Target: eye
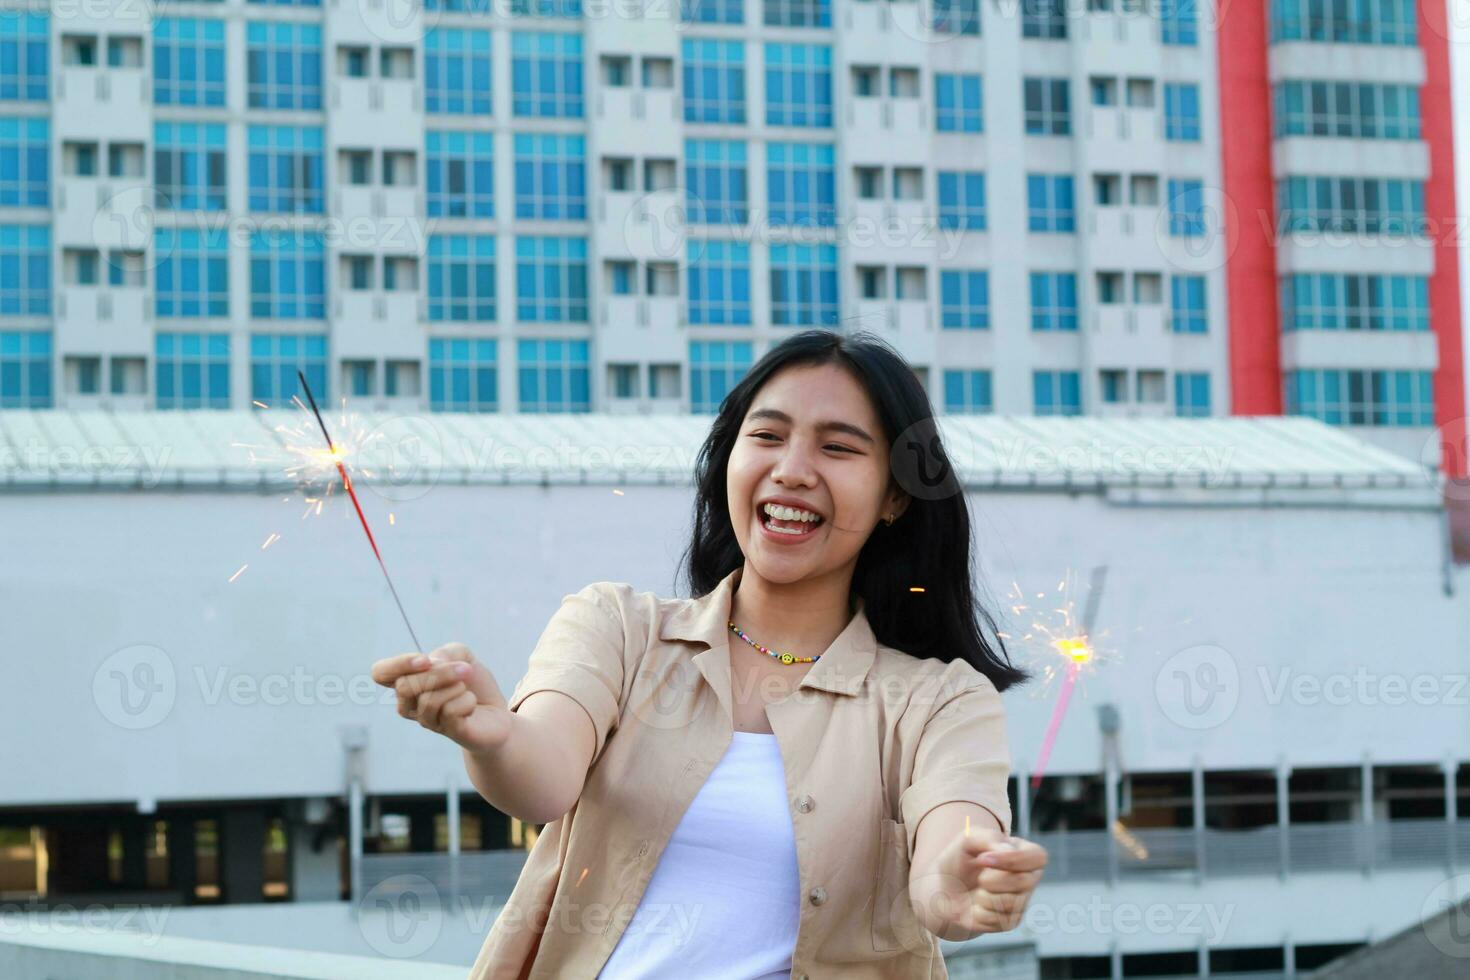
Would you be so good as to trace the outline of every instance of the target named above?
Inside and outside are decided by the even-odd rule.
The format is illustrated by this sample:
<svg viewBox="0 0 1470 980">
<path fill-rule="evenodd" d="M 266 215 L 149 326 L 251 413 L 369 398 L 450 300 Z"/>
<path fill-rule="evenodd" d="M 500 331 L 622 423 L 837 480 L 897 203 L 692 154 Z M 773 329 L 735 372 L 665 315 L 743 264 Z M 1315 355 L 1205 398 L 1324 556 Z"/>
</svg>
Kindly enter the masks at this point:
<svg viewBox="0 0 1470 980">
<path fill-rule="evenodd" d="M 858 454 L 857 451 L 840 444 L 828 444 L 822 448 L 834 449 L 843 452 L 853 454 Z M 762 437 L 769 436 L 773 439 L 779 439 L 772 433 L 766 432 L 751 433 L 751 438 L 761 439 Z"/>
</svg>

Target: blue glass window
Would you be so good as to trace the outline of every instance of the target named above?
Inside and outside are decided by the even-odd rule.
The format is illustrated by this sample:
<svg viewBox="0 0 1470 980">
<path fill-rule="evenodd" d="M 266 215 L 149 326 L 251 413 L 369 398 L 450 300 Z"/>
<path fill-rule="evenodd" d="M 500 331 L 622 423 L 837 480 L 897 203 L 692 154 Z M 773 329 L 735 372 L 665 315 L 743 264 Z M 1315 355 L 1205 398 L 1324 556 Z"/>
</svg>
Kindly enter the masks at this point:
<svg viewBox="0 0 1470 980">
<path fill-rule="evenodd" d="M 514 137 L 515 155 L 516 217 L 552 220 L 582 220 L 586 218 L 585 141 L 581 135 L 542 134 L 538 135 L 518 134 Z"/>
<path fill-rule="evenodd" d="M 0 332 L 0 408 L 48 408 L 52 406 L 52 333 L 48 330 L 24 331 L 6 330 Z"/>
<path fill-rule="evenodd" d="M 729 392 L 748 371 L 752 363 L 752 344 L 748 341 L 694 341 L 689 344 L 690 407 L 691 413 L 714 413 Z"/>
<path fill-rule="evenodd" d="M 743 24 L 744 0 L 680 0 L 681 21 L 688 23 Z"/>
<path fill-rule="evenodd" d="M 1031 312 L 1031 329 L 1038 331 L 1074 331 L 1078 330 L 1076 274 L 1071 272 L 1032 272 L 1029 277 Z"/>
<path fill-rule="evenodd" d="M 226 49 L 224 21 L 162 17 L 155 22 L 153 34 L 154 81 L 153 97 L 155 105 L 202 106 L 224 106 L 226 102 Z"/>
<path fill-rule="evenodd" d="M 493 412 L 498 410 L 498 344 L 496 339 L 447 339 L 431 338 L 429 344 L 430 408 L 435 411 Z"/>
<path fill-rule="evenodd" d="M 979 0 L 931 0 L 932 27 L 935 32 L 945 34 L 979 35 L 981 31 L 981 18 Z"/>
<path fill-rule="evenodd" d="M 587 241 L 583 238 L 546 236 L 519 236 L 516 240 L 517 264 L 517 316 L 519 320 L 529 322 L 586 322 L 588 318 L 587 263 Z"/>
<path fill-rule="evenodd" d="M 0 224 L 0 315 L 48 315 L 51 311 L 51 237 L 49 225 L 30 225 Z"/>
<path fill-rule="evenodd" d="M 582 118 L 584 113 L 582 65 L 582 37 L 578 34 L 513 32 L 512 40 L 513 114 L 519 116 Z"/>
<path fill-rule="evenodd" d="M 747 243 L 714 240 L 690 241 L 688 248 L 688 282 L 689 320 L 691 324 L 712 325 L 751 324 L 750 288 L 750 249 Z"/>
<path fill-rule="evenodd" d="M 1024 133 L 1031 135 L 1070 135 L 1070 102 L 1069 79 L 1064 77 L 1054 78 L 1036 78 L 1028 77 L 1023 79 L 1023 101 Z"/>
<path fill-rule="evenodd" d="M 250 249 L 251 300 L 250 314 L 253 318 L 325 318 L 325 248 L 321 232 L 271 229 L 252 233 Z"/>
<path fill-rule="evenodd" d="M 1034 414 L 1041 416 L 1061 415 L 1072 416 L 1081 415 L 1080 377 L 1077 371 L 1051 371 L 1039 370 L 1033 372 L 1033 390 Z"/>
<path fill-rule="evenodd" d="M 1028 227 L 1029 231 L 1052 232 L 1075 232 L 1074 188 L 1072 175 L 1027 174 L 1028 216 Z"/>
<path fill-rule="evenodd" d="M 831 144 L 769 142 L 767 146 L 767 180 L 769 220 L 774 225 L 817 226 L 835 226 L 835 196 L 834 149 Z"/>
<path fill-rule="evenodd" d="M 47 16 L 40 14 L 10 11 L 0 19 L 0 100 L 45 101 L 49 98 L 48 80 L 49 74 L 49 30 Z"/>
<path fill-rule="evenodd" d="M 746 123 L 744 45 L 738 41 L 702 39 L 685 39 L 682 43 L 684 99 L 684 118 L 686 122 L 740 124 Z"/>
<path fill-rule="evenodd" d="M 766 43 L 765 48 L 766 124 L 776 126 L 828 127 L 832 125 L 832 96 L 831 47 L 827 45 Z"/>
<path fill-rule="evenodd" d="M 1300 273 L 1282 277 L 1281 323 L 1285 331 L 1302 329 L 1392 331 L 1426 331 L 1430 330 L 1428 277 L 1383 274 L 1321 273 Z"/>
<path fill-rule="evenodd" d="M 489 31 L 431 28 L 424 34 L 425 112 L 432 113 L 488 115 L 492 113 L 491 35 Z"/>
<path fill-rule="evenodd" d="M 1193 83 L 1179 83 L 1165 82 L 1164 87 L 1165 121 L 1165 135 L 1167 140 L 1184 141 L 1200 141 L 1200 126 L 1199 87 Z"/>
<path fill-rule="evenodd" d="M 429 217 L 459 217 L 492 218 L 494 214 L 494 198 L 493 135 L 488 132 L 431 131 L 426 131 L 426 209 Z"/>
<path fill-rule="evenodd" d="M 229 313 L 229 248 L 228 233 L 226 229 L 156 228 L 154 232 L 155 287 L 155 315 L 159 317 L 227 317 Z"/>
<path fill-rule="evenodd" d="M 230 408 L 230 338 L 228 334 L 215 334 L 160 332 L 155 337 L 154 361 L 155 377 L 155 408 L 162 409 L 208 408 L 225 409 Z"/>
<path fill-rule="evenodd" d="M 1208 326 L 1208 313 L 1206 303 L 1206 278 L 1201 275 L 1173 275 L 1170 280 L 1171 328 L 1174 333 L 1206 333 Z"/>
<path fill-rule="evenodd" d="M 159 210 L 189 210 L 222 211 L 227 209 L 227 162 L 226 127 L 222 124 L 156 122 L 154 130 L 154 173 L 155 205 Z"/>
<path fill-rule="evenodd" d="M 958 132 L 979 133 L 983 131 L 982 92 L 982 83 L 980 74 L 953 74 L 937 73 L 935 77 L 936 127 L 939 132 Z"/>
<path fill-rule="evenodd" d="M 1417 6 L 1414 0 L 1360 0 L 1350 3 L 1339 0 L 1271 0 L 1270 41 L 1298 41 L 1416 46 L 1417 42 Z"/>
<path fill-rule="evenodd" d="M 324 213 L 323 135 L 321 127 L 257 126 L 248 126 L 249 209 L 257 212 Z"/>
<path fill-rule="evenodd" d="M 1285 80 L 1274 85 L 1273 135 L 1280 137 L 1291 135 L 1361 139 L 1416 140 L 1422 137 L 1422 117 L 1418 87 L 1411 85 L 1319 80 Z"/>
<path fill-rule="evenodd" d="M 839 302 L 835 245 L 818 245 L 773 244 L 770 248 L 770 286 L 773 324 L 778 326 L 809 325 L 833 326 L 839 321 Z"/>
<path fill-rule="evenodd" d="M 1206 230 L 1202 180 L 1170 178 L 1167 182 L 1167 191 L 1169 206 L 1169 232 L 1171 236 L 1191 236 L 1204 235 Z"/>
<path fill-rule="evenodd" d="M 49 120 L 44 117 L 0 117 L 0 206 L 15 207 L 49 207 Z"/>
<path fill-rule="evenodd" d="M 267 407 L 288 407 L 293 397 L 302 394 L 297 371 L 304 375 L 318 404 L 326 404 L 329 400 L 327 369 L 327 337 L 323 334 L 252 334 L 250 339 L 251 353 L 251 396 L 253 401 Z"/>
<path fill-rule="evenodd" d="M 984 270 L 941 270 L 940 277 L 941 308 L 941 329 L 986 329 L 990 327 L 989 310 L 988 273 Z"/>
<path fill-rule="evenodd" d="M 1181 417 L 1207 417 L 1211 414 L 1210 377 L 1209 372 L 1177 372 L 1174 376 L 1174 395 L 1175 415 Z"/>
<path fill-rule="evenodd" d="M 990 370 L 947 370 L 943 371 L 944 407 L 946 412 L 957 414 L 985 414 L 993 411 L 992 376 Z"/>
<path fill-rule="evenodd" d="M 249 108 L 318 110 L 322 108 L 322 69 L 321 26 L 314 24 L 295 22 L 252 22 L 247 25 L 247 93 Z"/>
<path fill-rule="evenodd" d="M 696 224 L 744 224 L 748 219 L 746 143 L 738 141 L 710 140 L 686 140 L 685 147 L 687 221 Z"/>
<path fill-rule="evenodd" d="M 938 175 L 939 227 L 945 229 L 982 230 L 986 229 L 986 198 L 984 173 L 979 171 L 966 171 L 962 172 L 940 171 Z"/>
<path fill-rule="evenodd" d="M 1064 0 L 1021 0 L 1022 38 L 1051 39 L 1065 39 L 1067 35 L 1068 10 Z"/>
<path fill-rule="evenodd" d="M 527 413 L 564 412 L 590 412 L 590 396 L 589 341 L 583 340 L 521 339 L 517 344 L 517 366 L 519 411 Z"/>
<path fill-rule="evenodd" d="M 1310 416 L 1327 423 L 1380 426 L 1434 426 L 1433 372 L 1404 370 L 1325 369 L 1286 371 L 1283 378 L 1285 414 Z"/>
<path fill-rule="evenodd" d="M 430 235 L 428 245 L 429 317 L 430 321 L 493 321 L 496 317 L 496 287 L 495 238 L 491 235 L 436 235 Z"/>
<path fill-rule="evenodd" d="M 763 21 L 766 26 L 808 27 L 831 27 L 830 0 L 763 0 Z"/>
<path fill-rule="evenodd" d="M 1198 41 L 1198 34 L 1196 8 L 1196 0 L 1157 0 L 1161 31 L 1160 40 L 1165 45 L 1196 45 Z"/>
</svg>

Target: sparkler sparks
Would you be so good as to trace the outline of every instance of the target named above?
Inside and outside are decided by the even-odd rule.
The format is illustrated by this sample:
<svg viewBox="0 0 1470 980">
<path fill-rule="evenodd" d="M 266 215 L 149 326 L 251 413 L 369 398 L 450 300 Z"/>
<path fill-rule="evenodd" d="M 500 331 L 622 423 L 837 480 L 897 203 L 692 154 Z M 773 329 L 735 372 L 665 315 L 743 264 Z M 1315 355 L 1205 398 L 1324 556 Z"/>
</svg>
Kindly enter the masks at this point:
<svg viewBox="0 0 1470 980">
<path fill-rule="evenodd" d="M 1104 645 L 1108 631 L 1093 632 L 1093 626 L 1105 576 L 1105 566 L 1095 569 L 1088 589 L 1085 611 L 1078 617 L 1072 596 L 1074 575 L 1069 570 L 1057 584 L 1054 597 L 1043 591 L 1034 593 L 1034 603 L 1028 603 L 1019 583 L 1012 581 L 1010 610 L 1017 617 L 1029 615 L 1032 619 L 1019 639 L 1009 634 L 999 634 L 1002 638 L 1029 648 L 1040 665 L 1043 679 L 1040 691 L 1044 692 L 1054 680 L 1061 679 L 1056 701 L 1041 747 L 1031 781 L 1032 790 L 1040 786 L 1059 728 L 1081 673 L 1114 658 L 1117 652 Z"/>
<path fill-rule="evenodd" d="M 303 372 L 298 371 L 298 379 L 307 396 L 314 417 L 327 444 L 327 451 L 324 458 L 337 472 L 350 499 L 406 627 L 413 641 L 415 650 L 424 650 L 408 618 L 361 506 L 345 463 L 346 452 L 333 441 Z M 319 501 L 316 512 L 320 513 L 321 506 Z M 299 399 L 293 396 L 293 400 L 300 404 Z M 323 455 L 318 451 L 319 459 Z M 343 406 L 345 413 L 345 399 Z"/>
</svg>

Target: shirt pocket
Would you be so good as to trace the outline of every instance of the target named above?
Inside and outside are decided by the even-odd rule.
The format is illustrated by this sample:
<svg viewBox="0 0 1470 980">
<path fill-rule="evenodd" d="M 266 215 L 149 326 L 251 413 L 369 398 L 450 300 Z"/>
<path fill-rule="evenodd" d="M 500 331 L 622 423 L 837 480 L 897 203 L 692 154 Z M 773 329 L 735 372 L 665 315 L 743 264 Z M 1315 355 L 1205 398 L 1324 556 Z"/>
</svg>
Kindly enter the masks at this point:
<svg viewBox="0 0 1470 980">
<path fill-rule="evenodd" d="M 930 946 L 930 936 L 914 911 L 908 892 L 909 862 L 907 852 L 906 826 L 903 822 L 883 817 L 880 821 L 878 859 L 875 879 L 877 883 L 872 924 L 873 942 L 875 951 L 887 951 L 905 948 L 912 952 L 922 952 Z"/>
</svg>

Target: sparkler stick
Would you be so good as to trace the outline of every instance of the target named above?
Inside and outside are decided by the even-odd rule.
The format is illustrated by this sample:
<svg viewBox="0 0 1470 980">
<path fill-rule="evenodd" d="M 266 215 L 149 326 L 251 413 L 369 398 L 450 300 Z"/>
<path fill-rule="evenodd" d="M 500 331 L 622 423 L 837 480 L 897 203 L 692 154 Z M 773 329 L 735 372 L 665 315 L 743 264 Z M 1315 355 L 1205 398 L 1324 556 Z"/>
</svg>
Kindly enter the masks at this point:
<svg viewBox="0 0 1470 980">
<path fill-rule="evenodd" d="M 424 650 L 415 633 L 387 569 L 365 515 L 362 509 L 343 459 L 343 454 L 334 443 L 328 431 L 303 372 L 298 370 L 299 381 L 307 396 L 312 411 L 327 443 L 329 451 L 343 482 L 344 487 L 352 502 L 355 510 L 405 625 L 413 641 L 415 651 Z"/>
</svg>

